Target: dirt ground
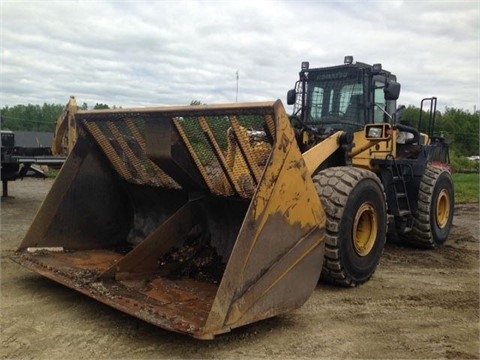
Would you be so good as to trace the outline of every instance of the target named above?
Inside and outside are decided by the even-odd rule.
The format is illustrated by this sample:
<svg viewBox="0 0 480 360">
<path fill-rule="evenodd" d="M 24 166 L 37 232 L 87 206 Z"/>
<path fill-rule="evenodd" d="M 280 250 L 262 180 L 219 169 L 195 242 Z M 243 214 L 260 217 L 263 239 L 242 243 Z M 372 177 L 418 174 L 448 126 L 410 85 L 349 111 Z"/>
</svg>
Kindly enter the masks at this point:
<svg viewBox="0 0 480 360">
<path fill-rule="evenodd" d="M 436 250 L 423 251 L 402 246 L 391 239 L 387 243 L 378 271 L 368 283 L 353 289 L 342 289 L 320 284 L 305 305 L 296 311 L 238 329 L 209 341 L 202 341 L 162 330 L 110 308 L 21 267 L 8 258 L 20 243 L 44 197 L 52 184 L 52 180 L 27 179 L 10 183 L 10 198 L 1 199 L 1 337 L 0 358 L 66 359 L 119 358 L 137 359 L 264 358 L 298 359 L 303 358 L 434 359 L 480 358 L 479 341 L 479 207 L 477 203 L 456 205 L 453 231 L 445 246 Z"/>
</svg>

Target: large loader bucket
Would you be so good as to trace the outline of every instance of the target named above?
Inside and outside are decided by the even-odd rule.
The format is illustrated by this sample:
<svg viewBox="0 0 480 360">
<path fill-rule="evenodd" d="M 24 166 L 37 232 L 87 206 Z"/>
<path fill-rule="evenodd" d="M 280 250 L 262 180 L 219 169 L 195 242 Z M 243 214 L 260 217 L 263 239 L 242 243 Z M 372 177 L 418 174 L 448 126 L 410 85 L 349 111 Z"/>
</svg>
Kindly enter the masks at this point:
<svg viewBox="0 0 480 360">
<path fill-rule="evenodd" d="M 234 328 L 298 308 L 308 299 L 315 287 L 322 269 L 325 217 L 319 199 L 298 147 L 288 118 L 281 102 L 270 103 L 175 107 L 79 112 L 75 115 L 79 133 L 76 145 L 64 165 L 13 259 L 40 274 L 124 312 L 166 329 L 206 339 Z"/>
</svg>

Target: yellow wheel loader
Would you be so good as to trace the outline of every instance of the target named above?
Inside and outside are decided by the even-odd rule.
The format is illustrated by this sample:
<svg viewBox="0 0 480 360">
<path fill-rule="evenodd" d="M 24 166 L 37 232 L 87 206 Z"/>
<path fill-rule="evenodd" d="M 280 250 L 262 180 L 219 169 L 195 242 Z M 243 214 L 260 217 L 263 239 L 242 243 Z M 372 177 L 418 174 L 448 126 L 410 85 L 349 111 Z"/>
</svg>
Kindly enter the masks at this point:
<svg viewBox="0 0 480 360">
<path fill-rule="evenodd" d="M 351 287 L 367 281 L 376 269 L 385 243 L 388 215 L 393 218 L 402 239 L 423 246 L 437 246 L 445 241 L 451 226 L 454 200 L 451 178 L 447 168 L 448 149 L 444 141 L 400 123 L 394 107 L 400 88 L 394 76 L 379 67 L 350 62 L 335 67 L 311 69 L 304 63 L 296 87 L 287 94 L 288 103 L 294 105 L 294 114 L 289 116 L 280 101 L 245 104 L 76 111 L 77 141 L 13 259 L 40 274 L 115 308 L 165 329 L 207 340 L 241 326 L 299 308 L 311 295 L 321 275 L 325 280 Z"/>
<path fill-rule="evenodd" d="M 312 152 L 313 161 L 321 160 L 319 168 L 313 174 L 326 216 L 326 244 L 322 275 L 325 280 L 340 285 L 353 286 L 363 283 L 371 277 L 379 261 L 385 241 L 387 218 L 392 219 L 398 235 L 403 242 L 422 248 L 433 248 L 445 243 L 452 225 L 454 202 L 454 191 L 449 162 L 448 145 L 444 139 L 434 135 L 437 98 L 426 98 L 421 101 L 420 116 L 416 127 L 402 121 L 404 106 L 397 107 L 396 101 L 399 97 L 400 87 L 395 75 L 383 69 L 381 64 L 370 65 L 353 61 L 353 57 L 346 56 L 343 65 L 325 68 L 309 69 L 309 62 L 303 62 L 296 87 L 287 93 L 287 103 L 294 106 L 291 118 L 299 145 L 304 158 Z M 334 147 L 323 159 L 318 153 L 324 153 L 325 141 L 340 131 L 354 139 L 346 145 Z M 425 113 L 428 117 L 427 121 L 421 118 Z"/>
</svg>

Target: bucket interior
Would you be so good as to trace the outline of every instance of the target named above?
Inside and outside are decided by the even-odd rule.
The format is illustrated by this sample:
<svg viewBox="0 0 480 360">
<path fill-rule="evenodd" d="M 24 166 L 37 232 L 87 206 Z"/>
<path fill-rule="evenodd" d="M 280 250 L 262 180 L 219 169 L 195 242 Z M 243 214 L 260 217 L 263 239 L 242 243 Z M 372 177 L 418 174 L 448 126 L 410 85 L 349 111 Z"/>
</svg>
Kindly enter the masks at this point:
<svg viewBox="0 0 480 360">
<path fill-rule="evenodd" d="M 40 273 L 108 304 L 158 325 L 178 331 L 195 332 L 204 325 L 245 217 L 271 152 L 274 139 L 273 114 L 262 105 L 249 109 L 245 107 L 231 110 L 227 115 L 222 108 L 210 107 L 210 111 L 172 110 L 115 111 L 78 113 L 79 137 L 76 146 L 61 171 L 20 248 L 16 260 Z"/>
</svg>

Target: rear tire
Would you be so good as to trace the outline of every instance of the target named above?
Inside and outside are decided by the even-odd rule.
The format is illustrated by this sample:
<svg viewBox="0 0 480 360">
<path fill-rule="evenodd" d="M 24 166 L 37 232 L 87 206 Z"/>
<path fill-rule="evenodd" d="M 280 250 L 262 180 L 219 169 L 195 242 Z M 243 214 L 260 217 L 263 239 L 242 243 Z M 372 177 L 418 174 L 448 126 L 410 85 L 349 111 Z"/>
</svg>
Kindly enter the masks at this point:
<svg viewBox="0 0 480 360">
<path fill-rule="evenodd" d="M 418 198 L 417 211 L 413 216 L 412 232 L 400 235 L 402 242 L 421 248 L 434 248 L 443 245 L 447 239 L 451 229 L 452 225 L 454 209 L 454 190 L 452 178 L 449 172 L 446 170 L 427 165 L 420 184 L 420 188 Z"/>
<path fill-rule="evenodd" d="M 319 172 L 313 179 L 326 214 L 326 235 L 325 256 L 321 279 L 328 282 L 344 286 L 355 286 L 366 282 L 375 272 L 385 245 L 387 225 L 386 210 L 386 200 L 382 184 L 376 175 L 372 172 L 364 169 L 348 167 L 334 167 Z"/>
</svg>

